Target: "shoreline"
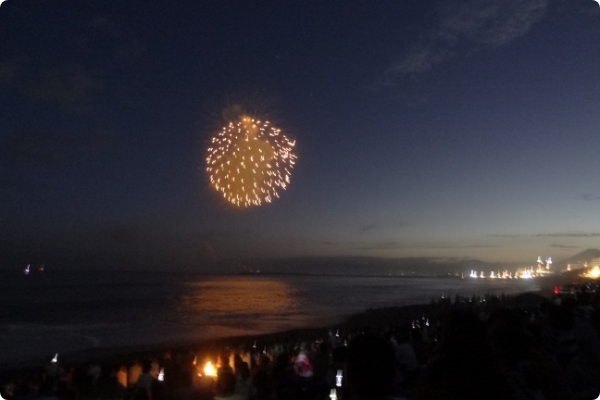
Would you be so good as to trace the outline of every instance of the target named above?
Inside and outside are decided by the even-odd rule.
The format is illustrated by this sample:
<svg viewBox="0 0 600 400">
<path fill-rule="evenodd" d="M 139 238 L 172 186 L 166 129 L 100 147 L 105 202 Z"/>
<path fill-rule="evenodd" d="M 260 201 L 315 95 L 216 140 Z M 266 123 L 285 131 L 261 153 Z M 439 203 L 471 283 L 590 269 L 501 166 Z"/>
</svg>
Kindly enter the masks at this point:
<svg viewBox="0 0 600 400">
<path fill-rule="evenodd" d="M 92 362 L 97 362 L 103 365 L 125 364 L 132 361 L 147 358 L 160 358 L 167 352 L 173 353 L 194 351 L 200 353 L 214 353 L 216 349 L 245 347 L 250 349 L 255 341 L 258 348 L 275 343 L 304 342 L 327 337 L 328 333 L 339 331 L 342 336 L 364 329 L 382 330 L 388 327 L 410 324 L 412 320 L 420 319 L 424 315 L 435 318 L 441 309 L 430 301 L 429 303 L 370 309 L 344 317 L 337 324 L 333 323 L 320 326 L 294 328 L 287 330 L 267 333 L 232 336 L 225 336 L 182 342 L 166 342 L 155 344 L 118 347 L 95 348 L 66 354 L 59 354 L 59 365 L 81 365 Z M 30 371 L 42 368 L 50 362 L 51 354 L 45 359 L 40 359 L 12 363 L 0 364 L 0 374 L 19 371 Z M 513 298 L 525 293 L 539 293 L 537 292 L 524 292 L 518 295 L 511 295 L 507 297 Z M 449 302 L 455 298 L 447 298 Z"/>
<path fill-rule="evenodd" d="M 164 342 L 156 344 L 117 347 L 95 348 L 58 355 L 59 365 L 79 365 L 95 361 L 103 365 L 128 362 L 135 359 L 156 358 L 168 352 L 172 353 L 190 351 L 206 352 L 218 348 L 235 348 L 244 346 L 250 348 L 256 340 L 258 347 L 274 343 L 286 342 L 290 340 L 301 341 L 312 340 L 319 337 L 325 337 L 329 332 L 338 330 L 344 333 L 357 330 L 359 326 L 365 324 L 358 321 L 370 322 L 369 327 L 376 318 L 382 322 L 389 322 L 393 320 L 406 321 L 419 317 L 430 309 L 431 304 L 420 304 L 416 305 L 405 305 L 386 308 L 368 309 L 362 312 L 339 318 L 339 323 L 333 323 L 319 326 L 294 328 L 287 330 L 267 333 L 217 337 L 183 342 Z M 0 364 L 0 373 L 19 371 L 29 371 L 41 368 L 48 364 L 53 355 L 47 355 L 47 359 L 43 358 L 19 362 Z"/>
</svg>

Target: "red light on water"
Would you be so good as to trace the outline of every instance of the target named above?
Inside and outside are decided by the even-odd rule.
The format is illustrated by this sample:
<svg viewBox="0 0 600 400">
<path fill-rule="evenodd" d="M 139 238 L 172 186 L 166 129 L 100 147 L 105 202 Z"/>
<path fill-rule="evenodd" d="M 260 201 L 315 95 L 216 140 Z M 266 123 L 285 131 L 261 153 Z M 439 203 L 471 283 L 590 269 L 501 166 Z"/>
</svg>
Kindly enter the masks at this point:
<svg viewBox="0 0 600 400">
<path fill-rule="evenodd" d="M 554 287 L 553 292 L 555 295 L 559 294 L 559 289 L 558 287 Z"/>
</svg>

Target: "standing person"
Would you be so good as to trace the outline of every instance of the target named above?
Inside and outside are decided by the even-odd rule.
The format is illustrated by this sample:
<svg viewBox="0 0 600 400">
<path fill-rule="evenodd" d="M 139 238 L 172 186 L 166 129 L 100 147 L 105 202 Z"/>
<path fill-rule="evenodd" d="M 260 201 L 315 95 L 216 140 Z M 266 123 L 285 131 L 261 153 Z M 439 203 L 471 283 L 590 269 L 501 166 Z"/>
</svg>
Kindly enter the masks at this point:
<svg viewBox="0 0 600 400">
<path fill-rule="evenodd" d="M 197 387 L 193 384 L 193 375 L 192 371 L 184 369 L 181 373 L 180 379 L 181 386 L 177 387 L 172 393 L 171 400 L 195 400 L 198 396 L 198 391 Z"/>
<path fill-rule="evenodd" d="M 94 386 L 96 386 L 101 375 L 102 370 L 98 362 L 94 361 L 89 364 L 88 369 L 86 375 L 90 380 L 90 383 Z"/>
<path fill-rule="evenodd" d="M 235 394 L 240 395 L 244 400 L 248 400 L 251 396 L 253 388 L 253 379 L 250 373 L 250 370 L 246 362 L 242 362 L 238 364 L 238 370 L 236 374 Z"/>
<path fill-rule="evenodd" d="M 326 398 L 329 394 L 329 389 L 327 381 L 328 374 L 331 363 L 331 357 L 327 343 L 324 341 L 319 344 L 317 352 L 312 356 L 313 364 L 313 380 L 315 387 L 315 389 L 319 395 L 319 398 Z"/>
<path fill-rule="evenodd" d="M 403 390 L 411 390 L 414 384 L 418 366 L 418 360 L 412 344 L 410 342 L 410 333 L 411 329 L 410 326 L 405 326 L 398 331 L 395 337 L 396 341 L 395 348 L 395 355 L 396 361 L 399 371 L 400 381 L 399 383 Z"/>
<path fill-rule="evenodd" d="M 155 378 L 151 373 L 152 368 L 152 364 L 149 360 L 143 363 L 142 373 L 139 377 L 137 383 L 138 390 L 140 389 L 150 391 L 153 382 Z"/>
<path fill-rule="evenodd" d="M 382 337 L 372 334 L 366 334 L 355 337 L 350 343 L 348 350 L 347 375 L 347 384 L 343 380 L 344 392 L 348 394 L 350 400 L 386 400 L 391 392 L 394 379 L 396 372 L 396 366 L 394 354 L 394 350 L 390 342 Z"/>
<path fill-rule="evenodd" d="M 230 371 L 224 370 L 218 375 L 216 387 L 216 393 L 215 400 L 245 400 L 241 395 L 235 393 L 236 387 L 236 378 L 234 374 Z"/>
<path fill-rule="evenodd" d="M 255 400 L 271 400 L 273 396 L 273 387 L 272 380 L 270 374 L 270 359 L 266 356 L 261 356 L 259 362 L 253 381 L 255 390 Z"/>
<path fill-rule="evenodd" d="M 511 400 L 516 398 L 495 356 L 485 327 L 477 315 L 469 311 L 463 310 L 455 310 L 450 315 L 442 329 L 442 338 L 435 354 L 428 365 L 417 385 L 415 399 L 420 400 L 478 400 L 482 399 L 491 400 Z"/>
<path fill-rule="evenodd" d="M 575 299 L 565 298 L 561 306 L 553 305 L 548 310 L 547 327 L 543 334 L 543 338 L 548 351 L 553 355 L 566 378 L 574 398 L 578 400 L 596 399 L 600 390 L 600 341 L 594 328 L 583 318 L 575 314 L 577 304 Z"/>
<path fill-rule="evenodd" d="M 137 384 L 139 378 L 142 373 L 142 367 L 137 361 L 133 361 L 129 366 L 127 374 L 128 388 L 134 388 Z"/>
<path fill-rule="evenodd" d="M 74 367 L 68 367 L 61 377 L 58 383 L 56 391 L 56 395 L 59 400 L 72 400 L 76 399 L 77 395 L 77 391 L 74 382 L 75 372 L 76 372 Z"/>
</svg>

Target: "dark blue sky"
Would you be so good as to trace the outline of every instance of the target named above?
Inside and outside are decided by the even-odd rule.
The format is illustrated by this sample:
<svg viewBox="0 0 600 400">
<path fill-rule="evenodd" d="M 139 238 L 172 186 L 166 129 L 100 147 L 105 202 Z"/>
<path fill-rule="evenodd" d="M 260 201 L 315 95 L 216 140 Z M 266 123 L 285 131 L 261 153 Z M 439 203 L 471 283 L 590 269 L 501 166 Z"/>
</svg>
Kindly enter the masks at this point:
<svg viewBox="0 0 600 400">
<path fill-rule="evenodd" d="M 0 10 L 0 266 L 44 262 L 57 265 L 92 265 L 206 268 L 215 261 L 255 257 L 316 256 L 328 255 L 470 257 L 487 261 L 534 262 L 538 255 L 564 258 L 589 247 L 597 247 L 600 236 L 600 6 L 591 0 L 310 1 L 133 1 L 6 0 Z M 207 142 L 219 131 L 234 107 L 271 120 L 296 142 L 298 159 L 289 187 L 274 204 L 239 210 L 224 202 L 210 186 L 204 170 Z"/>
</svg>

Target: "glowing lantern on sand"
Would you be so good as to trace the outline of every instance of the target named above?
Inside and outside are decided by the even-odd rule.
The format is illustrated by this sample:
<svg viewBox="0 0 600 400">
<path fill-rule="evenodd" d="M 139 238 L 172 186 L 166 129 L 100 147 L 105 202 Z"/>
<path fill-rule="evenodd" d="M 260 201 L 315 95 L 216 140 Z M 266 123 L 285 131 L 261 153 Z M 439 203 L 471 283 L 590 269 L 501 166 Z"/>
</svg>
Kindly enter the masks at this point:
<svg viewBox="0 0 600 400">
<path fill-rule="evenodd" d="M 343 376 L 342 374 L 342 370 L 337 370 L 336 379 L 336 385 L 337 387 L 341 387 L 342 385 L 342 380 Z"/>
</svg>

